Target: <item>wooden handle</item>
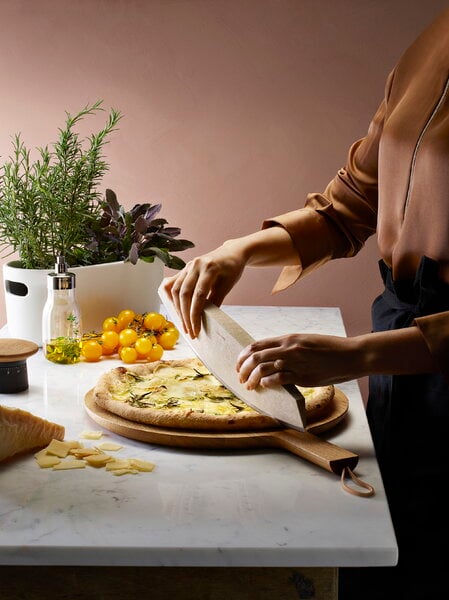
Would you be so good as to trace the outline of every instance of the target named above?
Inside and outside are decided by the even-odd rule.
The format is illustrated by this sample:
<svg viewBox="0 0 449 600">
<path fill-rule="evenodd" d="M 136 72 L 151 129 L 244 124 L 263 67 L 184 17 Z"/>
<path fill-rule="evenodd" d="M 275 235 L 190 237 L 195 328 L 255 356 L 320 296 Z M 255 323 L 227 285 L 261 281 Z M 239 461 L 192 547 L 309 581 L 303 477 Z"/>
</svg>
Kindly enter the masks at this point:
<svg viewBox="0 0 449 600">
<path fill-rule="evenodd" d="M 358 455 L 331 443 L 323 440 L 314 435 L 307 432 L 301 432 L 291 429 L 284 429 L 282 430 L 269 432 L 264 438 L 268 445 L 285 449 L 333 473 L 340 474 L 346 466 L 353 470 L 358 462 Z"/>
</svg>

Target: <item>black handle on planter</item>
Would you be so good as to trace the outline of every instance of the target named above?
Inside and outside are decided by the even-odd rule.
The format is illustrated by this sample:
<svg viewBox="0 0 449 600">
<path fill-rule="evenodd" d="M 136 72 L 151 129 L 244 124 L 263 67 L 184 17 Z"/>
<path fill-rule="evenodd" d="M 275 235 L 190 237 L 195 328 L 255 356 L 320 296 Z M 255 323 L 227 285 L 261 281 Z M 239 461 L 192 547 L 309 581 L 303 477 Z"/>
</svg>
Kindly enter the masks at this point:
<svg viewBox="0 0 449 600">
<path fill-rule="evenodd" d="M 23 297 L 28 295 L 28 287 L 24 283 L 11 281 L 9 280 L 5 280 L 5 289 L 7 293 L 14 295 Z"/>
</svg>

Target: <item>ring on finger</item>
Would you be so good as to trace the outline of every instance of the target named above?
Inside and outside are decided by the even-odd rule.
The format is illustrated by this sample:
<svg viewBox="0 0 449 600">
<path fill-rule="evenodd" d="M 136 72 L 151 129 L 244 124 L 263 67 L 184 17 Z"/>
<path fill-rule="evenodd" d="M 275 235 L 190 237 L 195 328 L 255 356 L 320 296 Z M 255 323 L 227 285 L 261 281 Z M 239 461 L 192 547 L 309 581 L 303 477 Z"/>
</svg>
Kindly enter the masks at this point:
<svg viewBox="0 0 449 600">
<path fill-rule="evenodd" d="M 278 359 L 274 361 L 273 365 L 275 370 L 277 371 L 281 371 L 283 368 L 283 361 L 279 359 Z"/>
</svg>

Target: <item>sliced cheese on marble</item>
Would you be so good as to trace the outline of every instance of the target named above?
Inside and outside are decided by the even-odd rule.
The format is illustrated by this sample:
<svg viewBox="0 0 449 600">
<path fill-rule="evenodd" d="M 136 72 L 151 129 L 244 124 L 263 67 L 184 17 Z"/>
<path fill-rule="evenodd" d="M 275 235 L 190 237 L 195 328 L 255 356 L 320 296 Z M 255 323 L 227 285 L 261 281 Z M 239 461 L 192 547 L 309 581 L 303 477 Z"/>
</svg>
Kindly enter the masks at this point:
<svg viewBox="0 0 449 600">
<path fill-rule="evenodd" d="M 79 435 L 80 438 L 85 439 L 97 440 L 102 438 L 100 437 L 104 436 L 102 431 L 88 430 L 84 430 L 86 431 L 82 431 Z"/>
<path fill-rule="evenodd" d="M 123 448 L 123 446 L 119 444 L 117 444 L 113 442 L 105 442 L 97 446 L 100 450 L 105 451 L 117 451 Z"/>
<path fill-rule="evenodd" d="M 60 458 L 65 458 L 69 453 L 72 449 L 76 449 L 82 447 L 78 441 L 61 441 L 54 438 L 47 447 L 46 450 L 47 454 L 56 456 Z"/>
<path fill-rule="evenodd" d="M 36 460 L 38 464 L 41 468 L 48 468 L 53 467 L 61 462 L 61 459 L 55 456 L 48 455 L 46 454 L 40 454 L 36 455 Z"/>
<path fill-rule="evenodd" d="M 91 466 L 96 467 L 102 467 L 106 465 L 106 463 L 116 460 L 113 457 L 105 453 L 98 453 L 100 454 L 96 454 L 90 455 L 85 457 L 85 461 Z"/>
<path fill-rule="evenodd" d="M 106 466 L 106 470 L 109 471 L 132 468 L 130 464 L 129 459 L 114 459 L 114 460 L 107 463 Z"/>
<path fill-rule="evenodd" d="M 82 448 L 78 448 L 72 449 L 70 451 L 70 455 L 72 455 L 76 457 L 77 458 L 84 458 L 88 456 L 100 454 L 100 450 L 96 448 L 80 447 Z"/>
<path fill-rule="evenodd" d="M 122 469 L 116 469 L 112 471 L 111 471 L 113 475 L 118 476 L 119 476 L 127 474 L 138 474 L 139 471 L 134 469 L 126 468 Z"/>
<path fill-rule="evenodd" d="M 136 469 L 139 471 L 144 472 L 151 472 L 155 469 L 155 464 L 149 461 L 145 461 L 141 459 L 131 458 L 130 460 L 129 458 L 131 468 Z"/>
<path fill-rule="evenodd" d="M 67 459 L 62 461 L 61 461 L 53 467 L 53 470 L 69 470 L 73 469 L 84 468 L 86 467 L 86 463 L 84 460 L 72 459 Z"/>
</svg>

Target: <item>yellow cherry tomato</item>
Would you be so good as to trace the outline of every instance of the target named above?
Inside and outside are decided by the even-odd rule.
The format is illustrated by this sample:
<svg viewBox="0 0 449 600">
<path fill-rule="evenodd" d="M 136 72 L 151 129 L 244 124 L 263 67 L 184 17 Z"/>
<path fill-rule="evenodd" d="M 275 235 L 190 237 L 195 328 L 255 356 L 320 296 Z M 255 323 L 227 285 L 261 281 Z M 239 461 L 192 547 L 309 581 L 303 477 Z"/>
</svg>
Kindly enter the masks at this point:
<svg viewBox="0 0 449 600">
<path fill-rule="evenodd" d="M 160 344 L 156 343 L 157 344 L 154 344 L 150 352 L 147 356 L 148 361 L 155 361 L 160 360 L 164 352 L 164 350 Z"/>
<path fill-rule="evenodd" d="M 156 340 L 154 336 L 140 336 L 136 341 L 134 345 L 139 357 L 146 358 L 150 353 Z"/>
<path fill-rule="evenodd" d="M 103 356 L 109 356 L 114 354 L 117 353 L 117 349 L 112 348 L 108 348 L 103 345 L 102 346 L 102 352 Z"/>
<path fill-rule="evenodd" d="M 108 317 L 103 321 L 102 328 L 103 331 L 112 331 L 117 332 L 119 331 L 117 318 L 110 316 L 112 317 Z"/>
<path fill-rule="evenodd" d="M 122 361 L 128 364 L 134 363 L 137 359 L 138 358 L 138 354 L 135 348 L 130 346 L 125 346 L 120 349 L 119 354 L 120 357 Z"/>
<path fill-rule="evenodd" d="M 158 343 L 165 349 L 172 349 L 175 345 L 179 338 L 179 331 L 175 328 L 171 328 L 166 330 L 160 335 L 157 338 Z"/>
<path fill-rule="evenodd" d="M 114 350 L 118 347 L 120 341 L 119 334 L 115 331 L 109 330 L 103 332 L 101 336 L 101 340 L 103 349 Z"/>
<path fill-rule="evenodd" d="M 99 360 L 103 353 L 101 344 L 96 340 L 89 340 L 84 342 L 81 350 L 81 354 L 86 361 L 91 362 L 95 362 Z"/>
<path fill-rule="evenodd" d="M 120 345 L 124 347 L 127 346 L 131 346 L 135 343 L 138 338 L 138 334 L 137 333 L 134 329 L 130 328 L 125 328 L 120 331 L 119 336 L 119 341 Z"/>
<path fill-rule="evenodd" d="M 135 313 L 133 310 L 129 309 L 124 309 L 118 314 L 117 319 L 119 330 L 122 330 L 129 327 L 135 317 Z"/>
<path fill-rule="evenodd" d="M 147 330 L 158 331 L 164 329 L 166 322 L 165 317 L 159 313 L 155 312 L 150 312 L 145 314 L 144 319 L 144 326 Z"/>
</svg>

